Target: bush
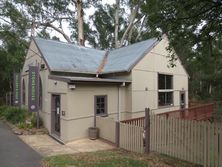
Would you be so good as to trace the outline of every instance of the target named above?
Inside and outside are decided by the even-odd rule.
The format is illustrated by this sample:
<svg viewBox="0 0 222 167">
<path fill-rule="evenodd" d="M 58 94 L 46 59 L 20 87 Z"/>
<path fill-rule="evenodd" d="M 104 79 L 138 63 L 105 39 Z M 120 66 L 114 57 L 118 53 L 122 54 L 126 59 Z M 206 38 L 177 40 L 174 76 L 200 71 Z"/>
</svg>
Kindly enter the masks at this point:
<svg viewBox="0 0 222 167">
<path fill-rule="evenodd" d="M 23 122 L 19 122 L 18 127 L 20 129 L 24 129 L 25 127 L 25 123 Z"/>
<path fill-rule="evenodd" d="M 35 127 L 37 127 L 37 114 L 36 116 L 37 112 L 36 114 L 34 112 L 31 117 L 31 124 Z M 39 119 L 39 125 L 40 127 L 43 126 L 43 122 L 40 116 Z"/>
<path fill-rule="evenodd" d="M 0 117 L 4 117 L 4 114 L 6 110 L 8 107 L 9 106 L 0 106 Z"/>
<path fill-rule="evenodd" d="M 26 118 L 27 113 L 28 113 L 26 109 L 14 107 L 7 106 L 4 106 L 0 107 L 0 115 L 1 117 L 5 117 L 6 120 L 14 124 L 16 124 L 20 122 L 24 122 Z"/>
</svg>

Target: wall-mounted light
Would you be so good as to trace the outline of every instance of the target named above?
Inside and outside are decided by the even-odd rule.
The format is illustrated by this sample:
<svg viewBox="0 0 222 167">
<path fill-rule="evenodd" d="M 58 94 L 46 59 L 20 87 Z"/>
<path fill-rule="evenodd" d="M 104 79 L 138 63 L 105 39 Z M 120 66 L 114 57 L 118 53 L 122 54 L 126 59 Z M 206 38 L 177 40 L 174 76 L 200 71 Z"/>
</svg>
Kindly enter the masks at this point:
<svg viewBox="0 0 222 167">
<path fill-rule="evenodd" d="M 68 87 L 70 90 L 75 90 L 76 89 L 76 85 L 72 84 L 69 84 Z"/>
<path fill-rule="evenodd" d="M 120 85 L 123 87 L 125 87 L 125 82 L 124 82 Z"/>
</svg>

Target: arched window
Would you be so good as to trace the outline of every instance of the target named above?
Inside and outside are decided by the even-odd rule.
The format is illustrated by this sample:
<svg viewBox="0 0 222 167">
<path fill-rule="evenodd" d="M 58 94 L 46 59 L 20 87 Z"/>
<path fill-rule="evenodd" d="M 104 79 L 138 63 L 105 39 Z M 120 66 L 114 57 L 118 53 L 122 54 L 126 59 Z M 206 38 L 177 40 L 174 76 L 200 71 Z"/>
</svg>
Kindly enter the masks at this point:
<svg viewBox="0 0 222 167">
<path fill-rule="evenodd" d="M 42 109 L 42 81 L 40 75 L 39 78 L 39 109 Z"/>
<path fill-rule="evenodd" d="M 23 78 L 22 87 L 22 104 L 25 105 L 26 103 L 26 93 L 25 80 Z"/>
</svg>

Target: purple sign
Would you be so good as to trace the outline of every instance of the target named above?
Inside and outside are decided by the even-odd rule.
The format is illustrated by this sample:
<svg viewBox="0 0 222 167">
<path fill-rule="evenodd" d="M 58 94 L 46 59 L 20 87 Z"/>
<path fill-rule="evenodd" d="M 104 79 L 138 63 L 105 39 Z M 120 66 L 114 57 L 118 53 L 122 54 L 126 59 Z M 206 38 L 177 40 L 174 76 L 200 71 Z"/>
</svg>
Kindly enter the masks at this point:
<svg viewBox="0 0 222 167">
<path fill-rule="evenodd" d="M 21 74 L 19 73 L 14 73 L 13 80 L 13 105 L 16 106 L 21 106 Z"/>
<path fill-rule="evenodd" d="M 29 112 L 37 112 L 39 109 L 39 68 L 36 66 L 29 66 L 29 82 L 28 86 L 29 84 L 28 93 L 28 106 Z"/>
</svg>

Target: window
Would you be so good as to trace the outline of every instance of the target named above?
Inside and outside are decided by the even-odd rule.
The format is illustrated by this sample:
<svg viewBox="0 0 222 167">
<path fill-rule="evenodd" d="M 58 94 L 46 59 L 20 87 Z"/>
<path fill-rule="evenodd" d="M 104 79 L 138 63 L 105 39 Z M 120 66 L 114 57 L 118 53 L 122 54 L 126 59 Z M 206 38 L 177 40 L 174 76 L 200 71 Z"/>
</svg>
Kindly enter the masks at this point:
<svg viewBox="0 0 222 167">
<path fill-rule="evenodd" d="M 107 96 L 95 96 L 95 111 L 96 115 L 103 115 L 103 116 L 107 115 Z"/>
<path fill-rule="evenodd" d="M 161 106 L 166 106 L 173 105 L 173 76 L 171 75 L 158 74 L 158 105 Z"/>
</svg>

